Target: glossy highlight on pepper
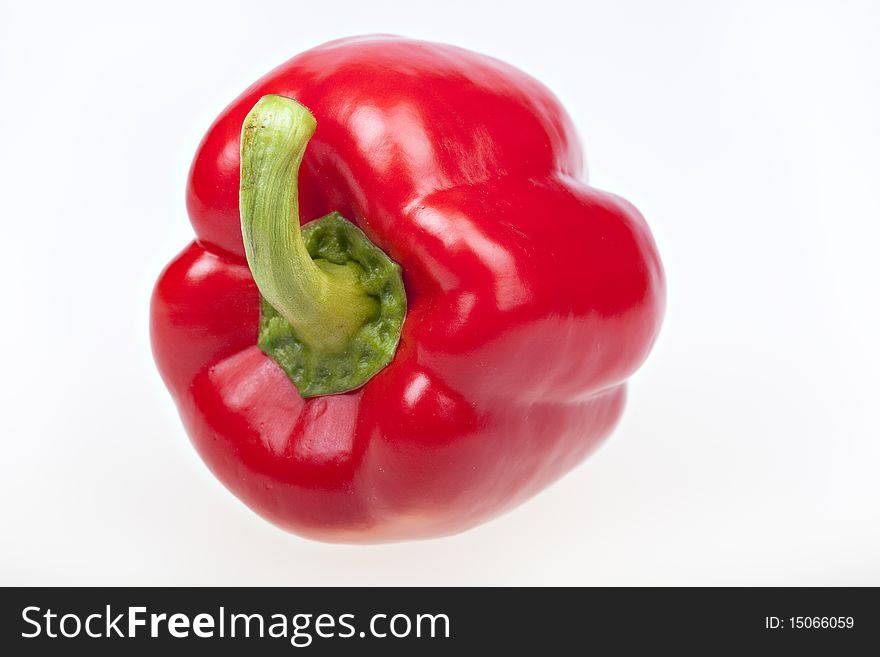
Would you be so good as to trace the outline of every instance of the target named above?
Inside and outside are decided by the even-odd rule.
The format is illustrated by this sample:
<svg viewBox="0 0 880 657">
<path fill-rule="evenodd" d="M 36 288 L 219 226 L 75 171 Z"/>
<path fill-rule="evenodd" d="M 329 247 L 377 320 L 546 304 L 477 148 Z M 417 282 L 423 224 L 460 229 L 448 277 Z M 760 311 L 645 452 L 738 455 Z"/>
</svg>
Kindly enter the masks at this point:
<svg viewBox="0 0 880 657">
<path fill-rule="evenodd" d="M 571 121 L 554 96 L 536 80 L 497 60 L 450 46 L 382 36 L 337 40 L 294 57 L 251 86 L 218 117 L 199 146 L 190 173 L 186 202 L 197 237 L 162 273 L 154 291 L 150 321 L 154 355 L 196 449 L 217 477 L 252 509 L 283 528 L 316 539 L 340 542 L 377 542 L 438 536 L 463 531 L 521 503 L 576 466 L 609 434 L 622 413 L 626 380 L 647 357 L 660 327 L 665 293 L 662 267 L 646 223 L 631 203 L 587 185 L 580 148 Z M 241 132 L 247 115 L 264 96 L 292 98 L 309 109 L 317 124 L 298 169 L 298 213 L 302 224 L 338 212 L 401 269 L 407 308 L 394 358 L 361 386 L 347 392 L 304 397 L 280 364 L 260 348 L 261 298 L 247 259 L 239 205 Z"/>
</svg>

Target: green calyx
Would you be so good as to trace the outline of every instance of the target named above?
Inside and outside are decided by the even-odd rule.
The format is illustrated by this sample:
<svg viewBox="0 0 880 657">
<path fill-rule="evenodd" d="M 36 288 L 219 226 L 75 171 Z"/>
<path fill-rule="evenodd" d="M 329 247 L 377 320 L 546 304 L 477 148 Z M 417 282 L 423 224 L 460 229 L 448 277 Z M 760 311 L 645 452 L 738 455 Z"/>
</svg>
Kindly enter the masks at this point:
<svg viewBox="0 0 880 657">
<path fill-rule="evenodd" d="M 346 392 L 364 384 L 394 358 L 406 312 L 406 297 L 399 266 L 369 240 L 359 228 L 335 212 L 300 227 L 297 188 L 298 170 L 308 142 L 317 124 L 307 108 L 292 99 L 274 95 L 261 98 L 245 119 L 242 130 L 240 206 L 243 238 L 248 262 L 262 297 L 258 346 L 284 369 L 303 397 Z"/>
<path fill-rule="evenodd" d="M 306 224 L 302 229 L 302 237 L 309 255 L 320 269 L 330 272 L 339 267 L 346 268 L 368 298 L 374 300 L 375 311 L 356 328 L 340 349 L 327 349 L 306 342 L 293 324 L 263 297 L 258 346 L 282 367 L 304 397 L 344 392 L 359 387 L 391 361 L 396 350 L 406 312 L 406 298 L 399 266 L 372 243 L 360 229 L 336 212 Z"/>
</svg>

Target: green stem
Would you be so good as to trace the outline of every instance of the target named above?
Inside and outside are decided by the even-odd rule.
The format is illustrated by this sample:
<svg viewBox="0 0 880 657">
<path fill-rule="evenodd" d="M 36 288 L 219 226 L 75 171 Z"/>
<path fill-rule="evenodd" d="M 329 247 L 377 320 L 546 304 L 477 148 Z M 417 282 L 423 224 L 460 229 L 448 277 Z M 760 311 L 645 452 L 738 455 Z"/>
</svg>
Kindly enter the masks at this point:
<svg viewBox="0 0 880 657">
<path fill-rule="evenodd" d="M 355 261 L 338 264 L 323 259 L 313 260 L 304 243 L 300 227 L 297 183 L 299 170 L 306 147 L 316 128 L 316 120 L 306 107 L 294 100 L 279 95 L 268 95 L 260 99 L 245 119 L 242 130 L 240 206 L 242 231 L 247 260 L 261 294 L 295 330 L 299 339 L 313 350 L 320 352 L 339 352 L 347 348 L 356 332 L 379 313 L 378 300 L 366 292 L 361 282 L 363 270 Z"/>
</svg>

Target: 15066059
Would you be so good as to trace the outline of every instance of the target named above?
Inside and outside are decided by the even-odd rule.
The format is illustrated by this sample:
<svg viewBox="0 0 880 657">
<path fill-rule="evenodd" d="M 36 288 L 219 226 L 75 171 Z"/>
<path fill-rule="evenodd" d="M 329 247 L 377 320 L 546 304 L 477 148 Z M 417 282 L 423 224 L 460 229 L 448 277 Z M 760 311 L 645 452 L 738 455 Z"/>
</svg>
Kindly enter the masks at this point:
<svg viewBox="0 0 880 657">
<path fill-rule="evenodd" d="M 852 629 L 854 626 L 854 618 L 850 616 L 827 617 L 823 616 L 793 616 L 789 618 L 790 627 L 794 629 Z"/>
</svg>

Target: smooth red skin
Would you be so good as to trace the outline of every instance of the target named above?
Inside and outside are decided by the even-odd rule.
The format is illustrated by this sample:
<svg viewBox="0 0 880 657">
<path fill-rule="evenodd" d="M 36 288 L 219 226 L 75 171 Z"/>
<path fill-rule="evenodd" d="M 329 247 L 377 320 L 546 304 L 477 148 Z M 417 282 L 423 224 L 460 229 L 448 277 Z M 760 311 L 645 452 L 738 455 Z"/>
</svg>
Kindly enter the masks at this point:
<svg viewBox="0 0 880 657">
<path fill-rule="evenodd" d="M 661 264 L 646 224 L 632 204 L 586 185 L 581 152 L 570 120 L 550 92 L 533 79 L 500 61 L 453 47 L 388 37 L 365 37 L 332 42 L 294 57 L 248 89 L 220 115 L 201 143 L 192 166 L 187 193 L 188 209 L 197 237 L 162 273 L 152 299 L 152 334 L 155 357 L 197 450 L 214 473 L 251 508 L 286 529 L 317 539 L 345 542 L 376 542 L 449 534 L 472 527 L 527 499 L 582 461 L 613 428 L 623 409 L 626 379 L 647 356 L 659 328 L 665 300 Z M 312 110 L 319 125 L 304 158 L 299 184 L 303 222 L 337 209 L 363 229 L 370 239 L 402 266 L 409 307 L 398 351 L 392 363 L 356 392 L 303 400 L 281 369 L 256 347 L 260 299 L 244 258 L 238 207 L 240 127 L 246 114 L 261 96 L 272 93 L 296 98 Z"/>
</svg>

